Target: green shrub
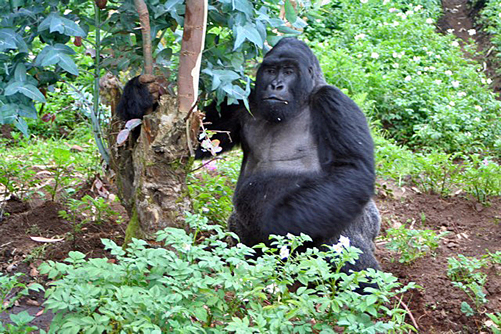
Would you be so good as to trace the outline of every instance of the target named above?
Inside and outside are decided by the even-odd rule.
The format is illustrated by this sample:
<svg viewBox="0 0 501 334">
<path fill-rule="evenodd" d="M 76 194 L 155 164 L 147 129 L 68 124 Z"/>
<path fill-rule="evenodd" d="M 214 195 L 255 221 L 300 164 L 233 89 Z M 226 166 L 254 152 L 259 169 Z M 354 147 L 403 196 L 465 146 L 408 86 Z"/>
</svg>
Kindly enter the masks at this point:
<svg viewBox="0 0 501 334">
<path fill-rule="evenodd" d="M 46 294 L 47 299 L 45 306 L 56 314 L 49 333 L 106 332 L 145 333 L 335 333 L 333 326 L 343 327 L 344 333 L 394 333 L 412 330 L 411 326 L 404 323 L 405 311 L 399 307 L 399 299 L 394 297 L 415 285 L 402 286 L 391 274 L 369 270 L 348 275 L 339 271 L 344 262 L 355 260 L 360 250 L 348 246 L 334 245 L 327 251 L 312 249 L 299 254 L 293 251 L 309 237 L 277 237 L 271 248 L 262 247 L 263 255 L 255 259 L 249 256 L 255 251 L 241 244 L 230 248 L 225 240 L 229 237 L 219 225 L 208 225 L 206 218 L 188 214 L 187 220 L 196 231 L 187 234 L 185 230 L 170 228 L 158 233 L 157 241 L 163 242 L 167 248 L 149 247 L 145 241 L 134 240 L 125 251 L 110 240 L 103 240 L 105 246 L 117 260 L 112 262 L 105 258 L 85 260 L 82 253 L 72 251 L 65 263 L 50 262 L 40 267 L 41 272 L 55 280 Z M 379 284 L 380 289 L 365 287 L 366 295 L 360 295 L 354 291 L 359 284 L 370 281 Z M 290 288 L 295 284 L 297 289 Z"/>
<path fill-rule="evenodd" d="M 373 101 L 374 109 L 365 112 L 380 119 L 384 127 L 398 142 L 416 147 L 442 149 L 448 152 L 479 152 L 487 149 L 497 154 L 501 151 L 501 122 L 496 121 L 501 117 L 501 104 L 490 90 L 480 65 L 466 59 L 453 35 L 441 35 L 435 32 L 435 21 L 442 8 L 434 1 L 425 2 L 427 7 L 413 6 L 403 3 L 399 4 L 392 1 L 369 1 L 365 3 L 357 1 L 340 0 L 335 2 L 329 10 L 325 25 L 332 24 L 323 31 L 313 24 L 309 37 L 322 66 L 328 82 L 348 91 L 351 96 L 367 92 L 367 99 Z"/>
</svg>

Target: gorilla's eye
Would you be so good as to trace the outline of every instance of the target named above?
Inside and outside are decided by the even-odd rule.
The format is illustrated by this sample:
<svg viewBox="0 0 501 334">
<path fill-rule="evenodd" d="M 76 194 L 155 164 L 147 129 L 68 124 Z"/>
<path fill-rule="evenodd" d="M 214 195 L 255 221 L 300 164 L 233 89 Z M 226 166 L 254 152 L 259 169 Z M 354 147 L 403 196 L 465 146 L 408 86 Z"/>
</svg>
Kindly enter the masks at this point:
<svg viewBox="0 0 501 334">
<path fill-rule="evenodd" d="M 284 74 L 286 75 L 290 75 L 294 74 L 294 69 L 292 67 L 288 67 L 284 69 Z"/>
<path fill-rule="evenodd" d="M 274 75 L 276 72 L 277 71 L 273 68 L 269 67 L 265 69 L 265 73 L 270 75 Z"/>
</svg>

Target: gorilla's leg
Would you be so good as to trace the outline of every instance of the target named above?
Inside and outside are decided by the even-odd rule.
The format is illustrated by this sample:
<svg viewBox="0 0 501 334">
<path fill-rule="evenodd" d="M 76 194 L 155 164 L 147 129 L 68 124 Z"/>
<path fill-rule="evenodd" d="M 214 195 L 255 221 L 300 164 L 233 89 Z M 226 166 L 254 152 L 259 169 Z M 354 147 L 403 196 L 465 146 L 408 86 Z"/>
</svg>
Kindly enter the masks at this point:
<svg viewBox="0 0 501 334">
<path fill-rule="evenodd" d="M 346 264 L 343 270 L 344 272 L 357 271 L 363 270 L 369 268 L 380 269 L 379 265 L 374 255 L 375 247 L 374 241 L 380 230 L 381 221 L 379 212 L 373 200 L 371 200 L 366 206 L 361 216 L 341 234 L 350 239 L 350 245 L 358 248 L 363 252 L 354 264 Z"/>
</svg>

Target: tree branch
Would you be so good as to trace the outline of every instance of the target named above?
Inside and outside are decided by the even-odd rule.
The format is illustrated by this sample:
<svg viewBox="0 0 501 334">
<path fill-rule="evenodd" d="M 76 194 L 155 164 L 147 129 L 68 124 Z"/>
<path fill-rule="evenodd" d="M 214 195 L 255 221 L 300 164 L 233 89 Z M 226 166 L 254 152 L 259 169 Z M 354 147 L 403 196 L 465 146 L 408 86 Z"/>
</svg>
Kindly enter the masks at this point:
<svg viewBox="0 0 501 334">
<path fill-rule="evenodd" d="M 141 26 L 143 45 L 144 69 L 144 74 L 148 74 L 153 75 L 153 63 L 152 52 L 151 35 L 151 31 L 149 19 L 149 13 L 146 5 L 144 0 L 134 0 L 135 8 L 138 13 Z"/>
</svg>

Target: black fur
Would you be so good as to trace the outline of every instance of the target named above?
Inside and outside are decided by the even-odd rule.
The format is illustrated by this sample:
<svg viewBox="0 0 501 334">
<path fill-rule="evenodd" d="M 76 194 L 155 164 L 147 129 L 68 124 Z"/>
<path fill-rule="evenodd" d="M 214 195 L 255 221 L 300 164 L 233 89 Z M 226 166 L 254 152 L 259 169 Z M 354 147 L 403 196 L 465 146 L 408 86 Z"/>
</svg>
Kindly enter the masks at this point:
<svg viewBox="0 0 501 334">
<path fill-rule="evenodd" d="M 151 96 L 147 87 L 139 82 L 139 75 L 129 81 L 125 86 L 116 111 L 119 118 L 126 121 L 137 118 L 142 119 L 145 112 L 153 107 L 153 97 Z"/>
<path fill-rule="evenodd" d="M 219 111 L 214 104 L 205 109 L 207 128 L 231 133 L 218 133 L 216 137 L 224 151 L 236 145 L 241 145 L 244 154 L 239 178 L 234 195 L 234 211 L 229 221 L 229 228 L 237 234 L 243 243 L 250 246 L 263 242 L 269 244 L 269 234 L 284 235 L 306 233 L 313 239 L 312 246 L 336 243 L 341 235 L 349 237 L 352 244 L 364 252 L 357 263 L 345 266 L 344 271 L 379 267 L 373 254 L 375 238 L 379 232 L 380 222 L 379 213 L 372 199 L 375 180 L 373 141 L 364 115 L 355 103 L 337 88 L 326 84 L 318 60 L 306 44 L 294 38 L 283 38 L 265 57 L 258 71 L 255 88 L 250 97 L 251 113 L 242 104 L 227 106 L 223 104 Z M 140 102 L 132 95 L 128 95 L 126 108 L 119 108 L 122 118 L 142 116 Z M 145 100 L 143 87 L 132 84 L 131 89 L 125 88 L 124 95 L 131 92 Z M 211 154 L 198 149 L 197 159 Z"/>
</svg>

